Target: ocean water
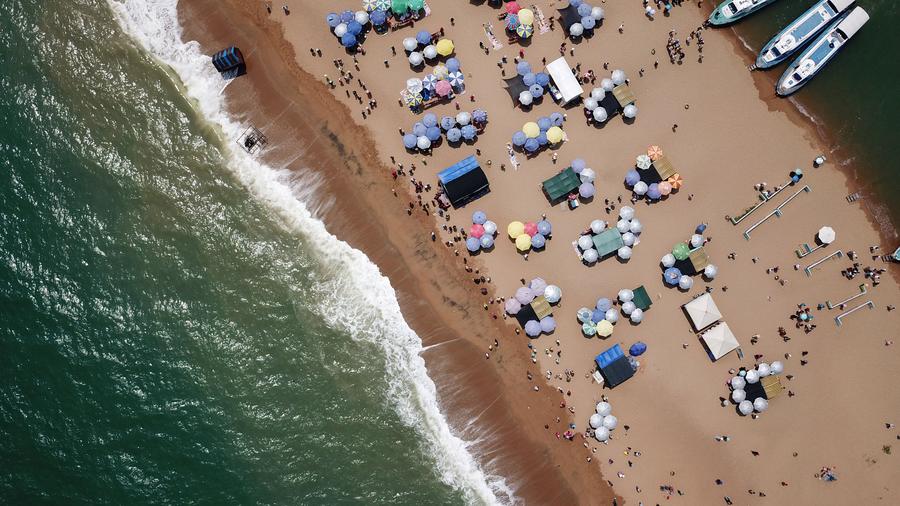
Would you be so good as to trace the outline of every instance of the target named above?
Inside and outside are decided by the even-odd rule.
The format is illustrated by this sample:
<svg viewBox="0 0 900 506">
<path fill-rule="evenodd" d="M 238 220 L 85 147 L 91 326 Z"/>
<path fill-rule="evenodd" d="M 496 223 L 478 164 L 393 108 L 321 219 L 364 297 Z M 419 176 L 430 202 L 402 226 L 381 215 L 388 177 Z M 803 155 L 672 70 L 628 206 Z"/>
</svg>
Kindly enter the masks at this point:
<svg viewBox="0 0 900 506">
<path fill-rule="evenodd" d="M 891 228 L 900 222 L 900 199 L 895 198 L 900 191 L 900 182 L 895 167 L 895 149 L 898 139 L 896 124 L 900 114 L 900 101 L 897 84 L 900 79 L 900 57 L 895 53 L 900 47 L 900 3 L 893 0 L 859 0 L 855 4 L 863 7 L 870 14 L 870 20 L 853 38 L 835 59 L 807 85 L 788 99 L 833 140 L 842 156 L 834 162 L 843 165 L 851 164 L 859 170 L 858 176 L 863 184 L 863 194 L 879 199 L 887 211 L 879 217 L 883 228 Z M 815 0 L 780 0 L 735 25 L 735 30 L 748 47 L 756 53 L 780 30 L 812 5 Z M 789 63 L 783 63 L 777 67 L 764 71 L 777 80 Z"/>
<path fill-rule="evenodd" d="M 391 286 L 365 256 L 331 235 L 312 213 L 314 194 L 295 191 L 278 168 L 265 167 L 242 155 L 232 141 L 238 127 L 222 113 L 221 82 L 195 46 L 181 43 L 173 0 L 7 0 L 0 3 L 0 207 L 0 363 L 5 376 L 0 398 L 0 504 L 445 504 L 505 502 L 511 497 L 502 480 L 479 468 L 464 441 L 454 436 L 438 408 L 435 389 L 420 358 L 421 342 L 403 320 Z"/>
</svg>

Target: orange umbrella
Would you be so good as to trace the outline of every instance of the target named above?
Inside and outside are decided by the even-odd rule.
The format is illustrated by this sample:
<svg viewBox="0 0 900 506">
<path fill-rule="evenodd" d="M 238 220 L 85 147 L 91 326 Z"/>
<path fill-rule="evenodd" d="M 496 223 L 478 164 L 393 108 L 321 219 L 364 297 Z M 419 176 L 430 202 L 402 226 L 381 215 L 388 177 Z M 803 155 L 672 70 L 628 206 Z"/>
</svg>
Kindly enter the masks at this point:
<svg viewBox="0 0 900 506">
<path fill-rule="evenodd" d="M 676 173 L 667 179 L 667 182 L 672 186 L 670 187 L 674 190 L 680 189 L 683 184 L 683 180 L 680 174 Z"/>
<path fill-rule="evenodd" d="M 661 148 L 657 145 L 653 145 L 648 147 L 647 152 L 648 156 L 654 161 L 658 160 L 659 158 L 663 156 L 663 152 Z"/>
</svg>

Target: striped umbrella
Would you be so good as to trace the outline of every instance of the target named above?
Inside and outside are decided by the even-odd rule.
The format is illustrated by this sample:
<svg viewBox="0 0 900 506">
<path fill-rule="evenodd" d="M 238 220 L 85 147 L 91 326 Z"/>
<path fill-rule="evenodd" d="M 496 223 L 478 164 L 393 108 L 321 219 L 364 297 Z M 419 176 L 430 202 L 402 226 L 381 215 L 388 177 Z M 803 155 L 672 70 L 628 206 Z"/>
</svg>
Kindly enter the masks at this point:
<svg viewBox="0 0 900 506">
<path fill-rule="evenodd" d="M 416 107 L 420 106 L 423 102 L 423 97 L 419 94 L 408 94 L 406 97 L 406 102 L 409 107 Z"/>
<path fill-rule="evenodd" d="M 375 9 L 378 10 L 382 11 L 386 11 L 390 10 L 391 6 L 391 0 L 375 0 Z"/>
<path fill-rule="evenodd" d="M 464 84 L 464 76 L 461 72 L 457 71 L 458 72 L 453 72 L 449 74 L 448 79 L 452 87 L 458 88 Z"/>
<path fill-rule="evenodd" d="M 663 152 L 661 148 L 657 145 L 653 145 L 648 147 L 647 151 L 647 155 L 654 161 L 658 160 L 659 158 L 663 156 Z"/>
<path fill-rule="evenodd" d="M 367 12 L 371 12 L 375 10 L 376 8 L 376 0 L 363 0 L 362 3 L 363 9 Z"/>
<path fill-rule="evenodd" d="M 422 80 L 423 85 L 424 89 L 434 90 L 435 84 L 438 80 L 438 77 L 433 74 L 430 74 L 425 76 Z"/>
<path fill-rule="evenodd" d="M 528 38 L 532 36 L 534 29 L 533 25 L 520 24 L 516 29 L 516 33 L 522 38 Z"/>
<path fill-rule="evenodd" d="M 673 190 L 679 189 L 683 184 L 683 178 L 677 172 L 667 179 L 667 181 Z"/>
<path fill-rule="evenodd" d="M 514 14 L 507 14 L 505 21 L 507 30 L 516 30 L 520 25 L 518 17 Z"/>
</svg>

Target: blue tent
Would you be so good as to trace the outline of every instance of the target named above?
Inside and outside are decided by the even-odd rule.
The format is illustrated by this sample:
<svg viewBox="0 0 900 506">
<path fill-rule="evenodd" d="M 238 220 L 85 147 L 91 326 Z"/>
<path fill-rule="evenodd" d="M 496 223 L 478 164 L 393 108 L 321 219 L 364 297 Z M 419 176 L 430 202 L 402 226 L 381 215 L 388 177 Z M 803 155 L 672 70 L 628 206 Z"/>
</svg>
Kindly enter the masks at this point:
<svg viewBox="0 0 900 506">
<path fill-rule="evenodd" d="M 447 197 L 454 207 L 459 207 L 482 196 L 490 191 L 489 184 L 485 174 L 474 156 L 470 156 L 438 173 L 439 182 Z"/>
<path fill-rule="evenodd" d="M 611 388 L 625 381 L 634 375 L 634 371 L 629 360 L 625 355 L 620 346 L 617 344 L 600 354 L 596 356 L 595 361 L 601 373 L 605 379 L 606 384 Z"/>
</svg>

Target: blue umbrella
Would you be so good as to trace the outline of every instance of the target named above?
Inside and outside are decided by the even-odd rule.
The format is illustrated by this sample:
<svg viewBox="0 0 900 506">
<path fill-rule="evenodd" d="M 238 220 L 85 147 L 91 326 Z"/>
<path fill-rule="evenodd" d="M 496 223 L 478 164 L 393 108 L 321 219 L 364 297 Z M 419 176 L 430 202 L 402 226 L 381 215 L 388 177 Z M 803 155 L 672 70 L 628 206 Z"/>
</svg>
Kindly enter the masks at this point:
<svg viewBox="0 0 900 506">
<path fill-rule="evenodd" d="M 454 143 L 460 141 L 462 135 L 459 128 L 454 127 L 447 130 L 446 136 L 449 142 Z"/>
<path fill-rule="evenodd" d="M 548 85 L 550 80 L 549 75 L 543 72 L 542 72 L 535 74 L 535 82 L 540 85 L 544 87 Z"/>
<path fill-rule="evenodd" d="M 639 356 L 644 353 L 647 349 L 647 345 L 642 342 L 638 342 L 634 344 L 629 348 L 629 354 L 632 356 Z"/>
<path fill-rule="evenodd" d="M 544 132 L 548 130 L 553 126 L 552 122 L 549 117 L 540 117 L 537 122 L 540 130 Z"/>
<path fill-rule="evenodd" d="M 370 19 L 371 23 L 375 26 L 379 26 L 383 25 L 386 21 L 387 17 L 384 11 L 380 10 L 374 10 L 370 15 Z"/>
<path fill-rule="evenodd" d="M 349 48 L 357 45 L 357 40 L 355 35 L 347 31 L 341 38 L 341 44 L 345 47 Z"/>
<path fill-rule="evenodd" d="M 481 242 L 478 238 L 471 236 L 466 239 L 466 246 L 469 252 L 475 252 L 479 250 L 481 246 Z"/>
<path fill-rule="evenodd" d="M 466 125 L 461 128 L 462 137 L 466 140 L 471 140 L 475 138 L 477 134 L 475 127 L 471 125 Z"/>
<path fill-rule="evenodd" d="M 330 28 L 334 28 L 341 23 L 341 17 L 336 13 L 331 12 L 326 17 L 326 22 Z"/>
<path fill-rule="evenodd" d="M 594 309 L 592 312 L 591 317 L 591 321 L 596 324 L 600 322 L 601 320 L 605 319 L 605 311 L 603 311 L 599 309 Z"/>
<path fill-rule="evenodd" d="M 487 221 L 487 217 L 485 213 L 482 211 L 475 211 L 472 216 L 472 222 L 476 224 L 482 224 L 482 225 Z"/>
<path fill-rule="evenodd" d="M 640 181 L 640 176 L 637 170 L 632 169 L 626 172 L 625 179 L 625 183 L 629 186 L 633 186 Z"/>
<path fill-rule="evenodd" d="M 601 311 L 605 312 L 612 308 L 612 303 L 610 299 L 606 298 L 601 298 L 597 300 L 596 309 Z"/>
<path fill-rule="evenodd" d="M 472 120 L 476 123 L 485 123 L 487 120 L 487 112 L 481 109 L 475 109 L 472 114 Z"/>
<path fill-rule="evenodd" d="M 552 227 L 550 222 L 546 220 L 542 220 L 537 223 L 538 232 L 546 238 L 547 236 L 551 235 L 552 231 Z"/>
<path fill-rule="evenodd" d="M 442 117 L 440 122 L 441 128 L 447 131 L 451 130 L 456 124 L 456 118 L 449 116 Z"/>
<path fill-rule="evenodd" d="M 538 150 L 540 146 L 538 139 L 534 138 L 530 138 L 525 142 L 524 147 L 527 152 L 532 153 Z"/>
<path fill-rule="evenodd" d="M 464 82 L 464 76 L 461 72 L 457 71 L 452 73 L 451 71 L 447 79 L 450 83 L 453 88 L 459 88 L 463 86 Z"/>
<path fill-rule="evenodd" d="M 666 284 L 673 286 L 678 284 L 679 279 L 682 274 L 678 268 L 674 267 L 670 267 L 664 271 L 664 277 Z"/>
<path fill-rule="evenodd" d="M 523 146 L 526 142 L 527 136 L 523 131 L 518 131 L 513 134 L 512 139 L 512 145 L 519 147 Z"/>
<path fill-rule="evenodd" d="M 564 122 L 564 115 L 558 112 L 553 112 L 555 113 L 551 113 L 550 118 L 554 126 L 562 127 L 562 126 Z"/>
<path fill-rule="evenodd" d="M 549 142 L 546 132 L 541 131 L 543 132 L 540 132 L 537 138 L 538 141 L 541 146 L 547 145 Z"/>
<path fill-rule="evenodd" d="M 426 135 L 427 128 L 422 122 L 418 122 L 414 124 L 412 131 L 417 137 Z"/>
<path fill-rule="evenodd" d="M 425 136 L 431 141 L 434 142 L 440 139 L 441 135 L 441 130 L 436 126 L 430 126 L 432 127 L 427 127 Z"/>
<path fill-rule="evenodd" d="M 545 238 L 542 234 L 538 233 L 532 237 L 532 248 L 539 249 L 545 247 Z"/>
<path fill-rule="evenodd" d="M 423 116 L 422 123 L 427 127 L 433 127 L 437 125 L 437 116 L 432 113 L 428 113 Z"/>
<path fill-rule="evenodd" d="M 486 250 L 492 248 L 494 245 L 494 240 L 493 236 L 485 234 L 480 239 L 481 244 L 481 248 Z"/>
<path fill-rule="evenodd" d="M 583 0 L 570 0 L 569 4 L 571 5 L 569 6 L 576 8 L 576 9 L 583 4 Z"/>
<path fill-rule="evenodd" d="M 433 74 L 428 74 L 422 79 L 423 89 L 434 90 L 436 82 L 438 81 L 438 77 Z"/>
<path fill-rule="evenodd" d="M 354 14 L 353 12 L 349 10 L 344 10 L 340 15 L 341 22 L 350 24 L 349 23 L 354 20 Z"/>
<path fill-rule="evenodd" d="M 702 223 L 696 226 L 695 233 L 699 234 L 703 234 L 707 227 L 707 225 L 703 223 Z"/>
<path fill-rule="evenodd" d="M 416 147 L 417 141 L 417 136 L 411 133 L 406 133 L 403 137 L 403 143 L 406 149 L 412 149 Z"/>
<path fill-rule="evenodd" d="M 431 43 L 432 39 L 431 35 L 427 30 L 422 30 L 417 33 L 415 38 L 418 43 L 422 45 L 427 45 Z"/>
<path fill-rule="evenodd" d="M 578 14 L 582 17 L 591 16 L 592 6 L 587 4 L 582 3 L 581 5 L 577 6 L 577 10 Z"/>
<path fill-rule="evenodd" d="M 578 159 L 573 160 L 571 164 L 571 167 L 576 173 L 580 173 L 585 167 L 586 169 L 586 162 L 582 159 L 578 158 Z"/>
<path fill-rule="evenodd" d="M 596 25 L 596 20 L 591 16 L 589 15 L 582 18 L 581 23 L 585 30 L 590 30 L 594 29 Z"/>
<path fill-rule="evenodd" d="M 348 32 L 357 35 L 361 32 L 363 28 L 361 24 L 355 20 L 348 23 L 347 28 Z"/>
<path fill-rule="evenodd" d="M 536 84 L 536 75 L 530 72 L 522 76 L 524 85 L 529 86 L 529 87 L 535 84 Z"/>
<path fill-rule="evenodd" d="M 445 63 L 445 64 L 450 72 L 456 72 L 460 71 L 460 63 L 458 59 L 454 57 L 453 58 L 449 58 Z"/>
<path fill-rule="evenodd" d="M 531 86 L 530 85 L 529 91 L 534 98 L 537 98 L 542 96 L 544 92 L 544 88 L 539 85 L 535 84 Z"/>
<path fill-rule="evenodd" d="M 516 68 L 518 75 L 523 76 L 526 74 L 531 72 L 531 65 L 527 61 L 521 60 L 516 66 Z"/>
<path fill-rule="evenodd" d="M 658 187 L 658 183 L 652 183 L 649 187 L 646 195 L 651 199 L 656 200 L 661 198 L 661 193 Z"/>
</svg>

